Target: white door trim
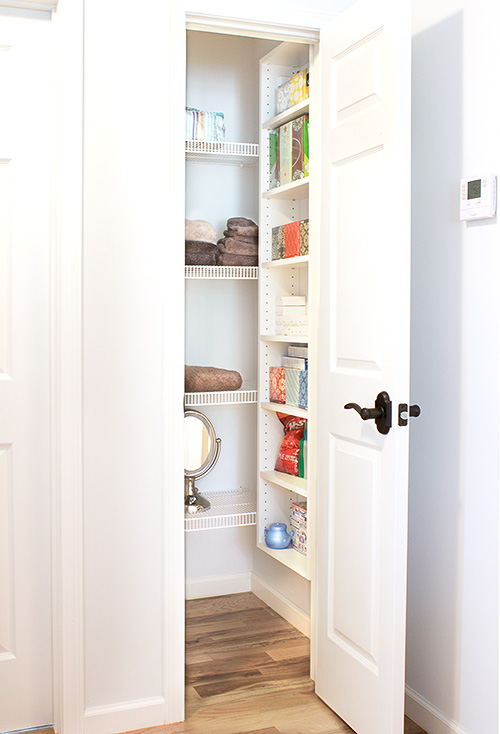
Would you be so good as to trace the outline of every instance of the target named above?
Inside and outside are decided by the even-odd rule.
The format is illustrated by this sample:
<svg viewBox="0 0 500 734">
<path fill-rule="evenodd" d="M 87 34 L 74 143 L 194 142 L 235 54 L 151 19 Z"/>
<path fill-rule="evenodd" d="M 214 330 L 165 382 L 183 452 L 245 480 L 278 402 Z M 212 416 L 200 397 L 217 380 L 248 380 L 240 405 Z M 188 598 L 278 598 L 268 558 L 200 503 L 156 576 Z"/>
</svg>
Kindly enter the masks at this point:
<svg viewBox="0 0 500 734">
<path fill-rule="evenodd" d="M 84 0 L 60 0 L 58 12 L 51 17 L 57 28 L 56 76 L 53 135 L 54 170 L 53 175 L 53 230 L 51 260 L 51 361 L 52 528 L 54 729 L 65 734 L 82 734 L 84 729 L 83 565 L 82 380 L 82 263 L 83 241 L 83 22 Z"/>
</svg>

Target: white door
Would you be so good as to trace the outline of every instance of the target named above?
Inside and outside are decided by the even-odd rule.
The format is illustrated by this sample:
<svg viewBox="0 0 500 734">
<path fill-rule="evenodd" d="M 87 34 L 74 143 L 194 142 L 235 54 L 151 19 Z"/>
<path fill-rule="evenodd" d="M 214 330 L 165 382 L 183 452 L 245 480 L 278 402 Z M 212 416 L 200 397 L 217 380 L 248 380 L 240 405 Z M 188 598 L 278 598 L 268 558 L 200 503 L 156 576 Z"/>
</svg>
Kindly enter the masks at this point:
<svg viewBox="0 0 500 734">
<path fill-rule="evenodd" d="M 360 734 L 403 734 L 406 576 L 408 427 L 398 427 L 398 403 L 409 402 L 410 176 L 410 37 L 409 4 L 406 0 L 366 1 L 352 7 L 323 32 L 320 44 L 322 112 L 322 181 L 320 309 L 319 432 L 317 694 Z M 374 409 L 376 396 L 386 390 L 392 402 L 392 427 L 387 435 L 379 432 L 374 420 L 362 420 L 355 409 L 344 409 L 347 402 Z"/>
<path fill-rule="evenodd" d="M 3 14 L 0 10 L 0 415 L 0 732 L 49 724 L 52 720 L 52 706 L 50 548 L 49 338 L 50 122 L 50 20 Z"/>
</svg>

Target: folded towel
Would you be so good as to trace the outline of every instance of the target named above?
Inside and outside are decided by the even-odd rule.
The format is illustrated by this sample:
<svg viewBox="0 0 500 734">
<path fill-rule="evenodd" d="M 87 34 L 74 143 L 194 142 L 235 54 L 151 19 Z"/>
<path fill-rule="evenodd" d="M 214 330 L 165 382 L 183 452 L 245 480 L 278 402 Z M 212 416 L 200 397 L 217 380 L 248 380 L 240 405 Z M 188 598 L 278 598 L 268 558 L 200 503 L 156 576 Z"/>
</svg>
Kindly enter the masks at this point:
<svg viewBox="0 0 500 734">
<path fill-rule="evenodd" d="M 258 241 L 258 235 L 254 235 L 248 236 L 235 233 L 234 230 L 224 230 L 223 233 L 225 237 L 232 238 L 238 241 L 250 244 L 256 243 L 257 245 Z"/>
<path fill-rule="evenodd" d="M 185 239 L 194 241 L 195 240 L 215 243 L 217 237 L 215 229 L 212 224 L 207 221 L 201 220 L 191 220 L 185 219 Z"/>
<path fill-rule="evenodd" d="M 239 255 L 243 255 L 255 257 L 258 255 L 258 244 L 250 244 L 238 241 L 234 239 L 226 237 L 219 240 L 217 246 L 220 253 L 230 253 Z"/>
<path fill-rule="evenodd" d="M 239 254 L 227 253 L 219 253 L 217 259 L 218 265 L 225 266 L 258 266 L 258 256 L 248 256 Z"/>
<path fill-rule="evenodd" d="M 254 237 L 258 235 L 258 226 L 256 225 L 248 226 L 228 225 L 227 229 L 231 234 L 232 236 L 236 234 L 244 236 L 249 236 Z"/>
<path fill-rule="evenodd" d="M 185 365 L 185 392 L 208 392 L 224 390 L 236 390 L 240 388 L 242 384 L 242 376 L 236 371 L 212 367 L 196 366 L 191 366 Z"/>
<path fill-rule="evenodd" d="M 217 263 L 218 247 L 214 244 L 209 242 L 199 241 L 185 241 L 185 265 L 202 265 L 215 266 Z"/>
<path fill-rule="evenodd" d="M 213 266 L 217 265 L 217 255 L 216 251 L 209 253 L 187 253 L 185 257 L 185 264 L 195 266 L 195 265 L 202 266 Z"/>
<path fill-rule="evenodd" d="M 237 226 L 242 226 L 246 227 L 250 226 L 257 227 L 256 223 L 253 220 L 242 217 L 235 217 L 227 220 L 227 227 L 230 228 Z"/>
</svg>

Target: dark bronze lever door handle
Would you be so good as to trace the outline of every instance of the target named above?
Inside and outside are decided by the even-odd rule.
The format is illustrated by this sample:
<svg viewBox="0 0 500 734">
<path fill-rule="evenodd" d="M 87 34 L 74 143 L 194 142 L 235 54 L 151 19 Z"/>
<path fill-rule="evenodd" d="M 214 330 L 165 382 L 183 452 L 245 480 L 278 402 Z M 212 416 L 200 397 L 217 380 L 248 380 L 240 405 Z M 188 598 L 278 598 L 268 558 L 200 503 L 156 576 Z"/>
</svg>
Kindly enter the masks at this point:
<svg viewBox="0 0 500 734">
<path fill-rule="evenodd" d="M 376 399 L 374 408 L 362 408 L 356 403 L 348 403 L 343 407 L 346 409 L 354 409 L 360 416 L 364 420 L 374 419 L 377 426 L 377 430 L 384 435 L 388 433 L 392 424 L 392 403 L 387 392 L 383 391 L 378 394 Z"/>
</svg>

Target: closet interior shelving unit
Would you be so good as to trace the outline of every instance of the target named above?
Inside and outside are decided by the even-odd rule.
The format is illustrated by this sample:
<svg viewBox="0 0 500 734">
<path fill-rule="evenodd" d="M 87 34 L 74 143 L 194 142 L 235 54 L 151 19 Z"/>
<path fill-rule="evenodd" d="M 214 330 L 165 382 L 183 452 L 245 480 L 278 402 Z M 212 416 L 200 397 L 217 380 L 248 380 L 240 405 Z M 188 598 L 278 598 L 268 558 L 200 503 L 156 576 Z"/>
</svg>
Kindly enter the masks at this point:
<svg viewBox="0 0 500 734">
<path fill-rule="evenodd" d="M 272 260 L 272 228 L 299 220 L 309 219 L 309 176 L 270 189 L 269 177 L 269 133 L 284 124 L 310 112 L 309 98 L 276 115 L 276 91 L 278 84 L 310 64 L 311 46 L 284 42 L 262 59 L 260 73 L 261 115 L 260 216 L 259 341 L 259 464 L 257 515 L 257 544 L 260 549 L 306 579 L 311 580 L 314 536 L 314 491 L 315 468 L 312 460 L 314 453 L 310 447 L 315 438 L 310 417 L 314 410 L 314 389 L 315 345 L 313 341 L 315 318 L 314 308 L 311 302 L 314 251 L 310 249 L 309 254 Z M 292 344 L 307 346 L 309 363 L 309 396 L 307 409 L 270 402 L 270 388 L 269 369 L 281 365 L 281 356 L 287 354 L 287 347 Z M 277 412 L 308 418 L 308 438 L 307 477 L 301 478 L 277 471 L 274 467 L 283 435 L 282 425 L 278 419 Z M 285 550 L 274 550 L 267 547 L 264 541 L 264 528 L 273 522 L 285 522 L 289 527 L 293 502 L 307 503 L 307 556 L 290 547 Z M 308 308 L 308 327 L 302 336 L 278 336 L 275 321 L 277 297 L 286 295 L 301 295 L 306 297 Z"/>
<path fill-rule="evenodd" d="M 275 114 L 277 85 L 309 64 L 313 47 L 308 44 L 267 42 L 267 54 L 255 65 L 254 73 L 259 75 L 259 116 L 256 127 L 258 143 L 186 141 L 187 186 L 186 197 L 188 218 L 210 219 L 213 210 L 193 206 L 203 168 L 213 171 L 207 179 L 211 189 L 217 189 L 230 167 L 234 187 L 247 186 L 242 202 L 254 201 L 247 210 L 226 211 L 225 216 L 250 216 L 259 222 L 259 268 L 186 266 L 186 364 L 205 364 L 233 368 L 231 348 L 246 351 L 246 362 L 255 364 L 249 375 L 242 373 L 244 385 L 236 392 L 185 393 L 185 407 L 199 409 L 210 417 L 218 435 L 229 425 L 239 424 L 238 430 L 227 429 L 227 438 L 222 435 L 222 449 L 218 467 L 200 483 L 199 490 L 211 500 L 212 509 L 185 518 L 185 530 L 219 529 L 255 524 L 257 548 L 306 580 L 312 577 L 314 506 L 313 488 L 315 477 L 311 441 L 315 439 L 313 426 L 308 426 L 308 476 L 301 478 L 275 471 L 275 464 L 284 434 L 277 412 L 309 418 L 314 407 L 314 379 L 309 378 L 309 405 L 307 410 L 270 402 L 269 387 L 269 367 L 279 366 L 289 344 L 307 345 L 309 349 L 309 364 L 315 366 L 315 346 L 312 339 L 315 322 L 310 300 L 313 254 L 272 261 L 272 227 L 309 218 L 309 176 L 271 190 L 269 186 L 269 132 L 283 124 L 309 112 L 309 99 L 284 112 Z M 291 548 L 275 552 L 264 543 L 264 528 L 273 522 L 284 522 L 290 527 L 292 503 L 306 501 L 308 514 L 308 555 Z M 275 298 L 285 294 L 304 295 L 308 300 L 309 333 L 291 337 L 275 335 Z M 226 310 L 236 309 L 253 319 L 253 331 L 235 330 L 227 322 L 228 332 L 218 326 L 194 326 L 201 303 L 205 319 L 210 311 L 216 321 L 224 311 L 225 288 L 231 300 Z M 236 455 L 242 464 L 252 463 L 252 475 L 237 479 L 232 467 L 226 468 Z M 235 175 L 252 177 L 252 190 Z M 233 424 L 230 411 L 239 411 L 238 418 Z M 204 109 L 219 109 L 214 101 Z M 256 95 L 252 104 L 251 111 L 257 111 Z M 226 363 L 221 363 L 220 351 L 225 352 Z M 199 338 L 205 343 L 192 351 Z M 195 106 L 204 108 L 198 99 Z"/>
</svg>

